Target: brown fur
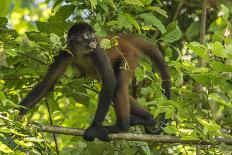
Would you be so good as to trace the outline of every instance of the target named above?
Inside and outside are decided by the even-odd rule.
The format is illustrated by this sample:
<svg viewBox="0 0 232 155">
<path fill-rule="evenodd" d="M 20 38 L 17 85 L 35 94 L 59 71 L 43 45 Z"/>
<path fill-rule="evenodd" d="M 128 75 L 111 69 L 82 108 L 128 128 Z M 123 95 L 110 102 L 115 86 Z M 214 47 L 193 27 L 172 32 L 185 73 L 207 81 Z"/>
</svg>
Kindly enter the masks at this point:
<svg viewBox="0 0 232 155">
<path fill-rule="evenodd" d="M 156 125 L 152 114 L 148 112 L 145 108 L 141 107 L 133 97 L 129 96 L 128 87 L 133 76 L 135 70 L 137 66 L 140 53 L 143 53 L 151 58 L 151 59 L 158 67 L 162 80 L 162 87 L 168 100 L 171 98 L 170 85 L 170 79 L 165 61 L 161 53 L 150 43 L 144 40 L 134 36 L 126 34 L 121 34 L 118 39 L 118 46 L 114 47 L 103 52 L 99 47 L 99 42 L 96 48 L 90 48 L 83 49 L 97 38 L 90 38 L 89 41 L 79 37 L 86 31 L 93 33 L 91 26 L 85 23 L 77 23 L 71 27 L 68 33 L 68 47 L 74 56 L 71 56 L 67 51 L 61 51 L 49 68 L 43 80 L 36 85 L 19 104 L 27 108 L 20 108 L 20 115 L 25 114 L 29 108 L 31 108 L 45 96 L 50 91 L 51 91 L 57 80 L 64 72 L 67 66 L 72 63 L 76 64 L 81 71 L 87 75 L 97 79 L 102 82 L 102 87 L 99 95 L 98 106 L 94 118 L 90 127 L 85 130 L 84 137 L 87 140 L 93 140 L 96 136 L 102 140 L 108 140 L 108 132 L 120 132 L 128 130 L 129 124 L 134 125 L 138 124 L 145 125 Z M 115 112 L 117 117 L 116 125 L 103 128 L 102 123 L 108 111 L 110 104 L 113 100 Z M 162 130 L 159 128 L 151 132 L 152 133 L 157 134 Z M 164 116 L 162 126 L 167 123 Z"/>
</svg>

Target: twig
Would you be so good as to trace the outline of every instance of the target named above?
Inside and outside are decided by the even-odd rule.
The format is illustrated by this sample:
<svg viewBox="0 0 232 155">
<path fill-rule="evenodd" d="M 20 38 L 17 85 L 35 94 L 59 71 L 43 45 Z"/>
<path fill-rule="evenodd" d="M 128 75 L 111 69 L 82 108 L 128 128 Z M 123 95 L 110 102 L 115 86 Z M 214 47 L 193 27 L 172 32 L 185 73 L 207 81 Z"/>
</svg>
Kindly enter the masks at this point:
<svg viewBox="0 0 232 155">
<path fill-rule="evenodd" d="M 182 7 L 185 3 L 185 0 L 181 0 L 178 5 L 177 9 L 173 18 L 173 20 L 174 22 L 177 18 Z"/>
<path fill-rule="evenodd" d="M 227 139 L 223 138 L 215 138 L 215 142 L 212 142 L 200 140 L 182 140 L 182 139 L 175 136 L 163 135 L 157 135 L 143 134 L 123 133 L 118 133 L 116 134 L 110 134 L 109 136 L 110 140 L 119 140 L 138 141 L 150 142 L 163 143 L 177 143 L 182 144 L 201 145 L 217 145 L 223 143 L 230 145 L 232 145 L 232 140 Z M 84 130 L 83 129 L 73 128 L 63 127 L 59 126 L 45 125 L 43 126 L 42 127 L 42 131 L 45 132 L 60 134 L 77 136 L 81 136 L 84 134 Z"/>
<path fill-rule="evenodd" d="M 51 115 L 50 107 L 48 103 L 47 97 L 45 97 L 45 100 L 47 108 L 48 111 L 50 124 L 53 125 L 53 123 Z M 59 150 L 57 140 L 56 134 L 54 132 L 52 133 L 55 144 L 56 152 L 57 155 L 59 155 Z"/>
</svg>

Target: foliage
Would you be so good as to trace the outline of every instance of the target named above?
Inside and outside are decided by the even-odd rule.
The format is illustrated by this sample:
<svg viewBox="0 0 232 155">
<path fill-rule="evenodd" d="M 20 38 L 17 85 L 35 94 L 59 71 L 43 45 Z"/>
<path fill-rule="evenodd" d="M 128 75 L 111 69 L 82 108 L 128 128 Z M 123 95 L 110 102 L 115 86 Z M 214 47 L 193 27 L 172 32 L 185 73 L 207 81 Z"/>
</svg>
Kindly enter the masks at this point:
<svg viewBox="0 0 232 155">
<path fill-rule="evenodd" d="M 49 114 L 44 100 L 25 118 L 21 122 L 17 115 L 17 111 L 11 110 L 18 107 L 18 103 L 41 78 L 46 71 L 53 58 L 60 50 L 66 48 L 66 32 L 73 23 L 80 21 L 87 21 L 94 27 L 96 34 L 103 37 L 109 34 L 116 37 L 110 40 L 104 39 L 101 43 L 102 47 L 106 49 L 117 45 L 117 33 L 128 32 L 142 36 L 160 47 L 168 63 L 172 79 L 173 100 L 166 100 L 160 88 L 160 79 L 156 72 L 154 73 L 155 68 L 148 59 L 143 57 L 136 72 L 136 92 L 140 103 L 148 108 L 156 116 L 165 111 L 166 117 L 170 122 L 164 130 L 164 134 L 174 134 L 184 139 L 199 139 L 213 141 L 214 137 L 222 136 L 231 139 L 232 101 L 232 39 L 231 34 L 232 2 L 222 0 L 215 5 L 208 4 L 207 28 L 205 44 L 199 44 L 201 8 L 201 0 L 196 0 L 179 5 L 183 1 L 177 0 L 165 0 L 161 1 L 143 0 L 88 0 L 84 1 L 64 0 L 43 1 L 25 0 L 20 1 L 12 0 L 0 0 L 0 7 L 0 127 L 0 152 L 15 154 L 23 154 L 27 152 L 37 154 L 46 154 L 55 153 L 53 148 L 55 144 L 50 134 L 41 133 L 38 129 L 38 125 L 31 122 L 36 122 L 40 124 L 49 124 Z M 58 82 L 52 93 L 45 98 L 49 104 L 54 124 L 71 127 L 86 128 L 92 120 L 97 101 L 97 94 L 100 88 L 100 84 L 90 79 L 81 78 L 76 69 L 70 66 L 62 78 Z M 61 154 L 173 154 L 194 154 L 197 147 L 184 145 L 158 144 L 139 142 L 116 141 L 108 143 L 97 141 L 87 143 L 80 137 L 57 135 L 59 147 Z M 232 147 L 224 145 L 203 147 L 206 154 L 225 154 L 230 152 Z M 104 124 L 111 124 L 116 120 L 112 108 Z M 144 133 L 143 129 L 139 127 L 132 127 L 131 132 Z M 202 68 L 198 66 L 199 57 L 204 61 Z M 203 86 L 203 90 L 198 90 L 199 83 Z"/>
</svg>

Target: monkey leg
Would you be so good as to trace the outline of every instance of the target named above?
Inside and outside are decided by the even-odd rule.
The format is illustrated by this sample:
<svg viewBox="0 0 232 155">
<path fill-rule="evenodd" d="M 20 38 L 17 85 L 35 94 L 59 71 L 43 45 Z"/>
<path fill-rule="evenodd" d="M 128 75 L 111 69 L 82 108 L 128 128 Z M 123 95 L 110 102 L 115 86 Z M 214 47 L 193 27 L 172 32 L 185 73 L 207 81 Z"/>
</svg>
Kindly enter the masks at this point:
<svg viewBox="0 0 232 155">
<path fill-rule="evenodd" d="M 139 125 L 150 126 L 154 126 L 156 123 L 152 114 L 146 109 L 140 105 L 138 103 L 132 96 L 129 97 L 130 109 L 130 125 Z"/>
<path fill-rule="evenodd" d="M 124 132 L 128 131 L 129 125 L 130 107 L 129 101 L 128 90 L 129 81 L 131 77 L 131 71 L 127 70 L 122 70 L 119 75 L 118 78 L 117 86 L 115 95 L 114 104 L 114 108 L 116 116 L 116 124 L 112 126 L 107 126 L 108 129 L 110 133 Z"/>
</svg>

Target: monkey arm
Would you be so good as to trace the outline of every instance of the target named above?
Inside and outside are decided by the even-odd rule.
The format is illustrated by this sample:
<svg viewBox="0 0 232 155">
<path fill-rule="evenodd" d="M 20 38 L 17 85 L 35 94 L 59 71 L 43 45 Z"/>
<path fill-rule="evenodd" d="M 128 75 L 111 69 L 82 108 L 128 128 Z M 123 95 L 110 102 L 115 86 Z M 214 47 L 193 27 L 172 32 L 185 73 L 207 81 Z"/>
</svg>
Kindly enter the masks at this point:
<svg viewBox="0 0 232 155">
<path fill-rule="evenodd" d="M 64 51 L 61 51 L 58 56 L 55 57 L 54 62 L 50 65 L 48 70 L 42 81 L 35 85 L 35 86 L 28 94 L 19 104 L 27 108 L 21 108 L 20 111 L 20 115 L 23 115 L 38 102 L 50 91 L 51 91 L 53 87 L 58 79 L 64 72 L 68 65 L 71 61 L 71 55 L 68 53 Z"/>
<path fill-rule="evenodd" d="M 113 101 L 115 93 L 116 85 L 116 78 L 114 74 L 113 69 L 109 61 L 107 56 L 102 51 L 98 51 L 93 53 L 92 58 L 93 56 L 93 61 L 95 64 L 96 68 L 100 75 L 101 76 L 102 84 L 101 90 L 99 96 L 98 104 L 94 119 L 92 123 L 89 128 L 85 131 L 84 138 L 87 140 L 92 140 L 97 136 L 99 139 L 106 140 L 106 139 L 108 135 L 107 131 L 104 131 L 100 129 L 100 128 L 105 117 L 109 109 L 109 108 L 111 101 Z"/>
</svg>

